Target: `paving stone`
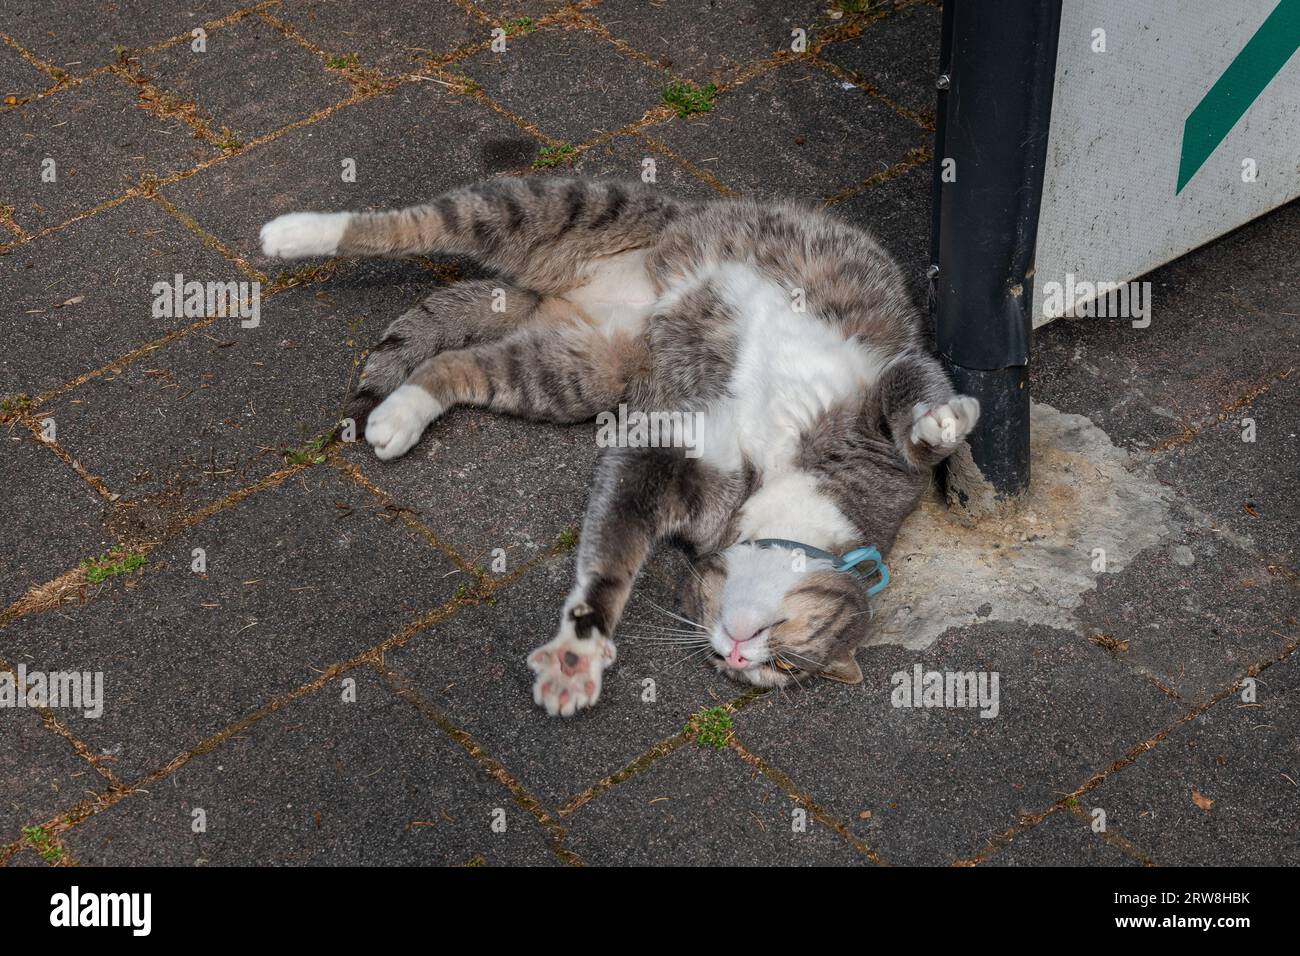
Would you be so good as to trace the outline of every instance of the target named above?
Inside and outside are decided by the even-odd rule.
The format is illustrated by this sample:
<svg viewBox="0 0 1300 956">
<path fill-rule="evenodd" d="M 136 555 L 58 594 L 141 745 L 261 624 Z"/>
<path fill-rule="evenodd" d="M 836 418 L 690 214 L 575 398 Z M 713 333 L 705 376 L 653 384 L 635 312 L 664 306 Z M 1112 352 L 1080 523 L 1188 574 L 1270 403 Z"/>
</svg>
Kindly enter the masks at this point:
<svg viewBox="0 0 1300 956">
<path fill-rule="evenodd" d="M 44 583 L 77 566 L 82 559 L 100 554 L 108 542 L 101 522 L 102 502 L 98 494 L 50 451 L 39 446 L 26 428 L 17 427 L 0 431 L 0 488 L 5 489 L 6 503 L 2 516 L 7 530 L 0 552 L 0 610 L 22 596 L 31 586 Z"/>
<path fill-rule="evenodd" d="M 1295 633 L 1300 612 L 1300 590 L 1282 574 L 1271 573 L 1258 558 L 1239 550 L 1214 531 L 1190 533 L 1184 541 L 1142 552 L 1119 573 L 1099 575 L 1097 589 L 1087 592 L 1075 615 L 1088 631 L 1124 643 L 1116 652 L 1117 658 L 1142 669 L 1192 703 L 1205 702 L 1245 674 L 1251 666 L 1276 655 Z"/>
<path fill-rule="evenodd" d="M 546 425 L 469 409 L 456 409 L 434 424 L 414 449 L 395 461 L 379 462 L 363 441 L 345 451 L 369 479 L 413 512 L 464 558 L 489 571 L 509 572 L 553 546 L 563 531 L 580 526 L 596 457 L 595 424 L 566 427 Z M 494 565 L 497 549 L 504 550 L 504 569 Z"/>
<path fill-rule="evenodd" d="M 1300 659 L 1295 654 L 1263 671 L 1257 678 L 1257 705 L 1245 705 L 1238 695 L 1229 696 L 1173 733 L 1089 794 L 1088 804 L 1106 809 L 1109 827 L 1150 852 L 1156 865 L 1296 866 L 1300 861 L 1300 827 L 1296 826 L 1300 805 L 1300 714 L 1295 705 L 1300 696 Z M 1197 805 L 1194 794 L 1213 803 L 1207 810 Z"/>
<path fill-rule="evenodd" d="M 1035 331 L 1030 386 L 1035 398 L 1068 412 L 1087 415 L 1120 445 L 1143 449 L 1180 434 L 1188 426 L 1212 420 L 1254 388 L 1295 366 L 1296 318 L 1300 311 L 1300 290 L 1294 283 L 1294 262 L 1288 256 L 1260 255 L 1258 249 L 1294 248 L 1300 239 L 1300 204 L 1292 203 L 1140 279 L 1150 283 L 1150 327 L 1135 330 L 1130 319 L 1079 318 L 1057 320 Z"/>
<path fill-rule="evenodd" d="M 83 75 L 95 68 L 118 60 L 117 47 L 144 48 L 181 35 L 248 5 L 237 0 L 189 0 L 181 5 L 162 4 L 147 0 L 86 0 L 75 6 L 75 28 L 70 28 L 68 6 L 44 0 L 7 0 L 0 28 L 24 47 L 53 65 L 76 75 Z"/>
<path fill-rule="evenodd" d="M 154 503 L 170 511 L 196 508 L 284 466 L 284 454 L 331 430 L 339 420 L 362 343 L 376 340 L 388 323 L 431 285 L 432 275 L 415 263 L 385 263 L 352 266 L 323 286 L 296 288 L 262 300 L 258 327 L 245 329 L 238 317 L 221 318 L 124 367 L 119 373 L 102 375 L 41 408 L 56 421 L 59 443 L 127 502 L 140 505 L 138 533 L 148 534 Z"/>
<path fill-rule="evenodd" d="M 146 570 L 101 584 L 84 605 L 21 618 L 5 629 L 4 653 L 14 667 L 24 661 L 30 669 L 103 673 L 105 703 L 99 718 L 61 711 L 70 729 L 96 752 L 110 758 L 114 769 L 125 781 L 135 780 L 284 693 L 309 682 L 331 664 L 344 661 L 392 636 L 416 615 L 448 601 L 453 588 L 448 561 L 402 525 L 389 520 L 372 496 L 327 466 L 320 466 L 218 513 L 150 553 Z M 206 551 L 206 574 L 191 571 L 195 547 Z M 382 567 L 382 588 L 374 576 Z"/>
<path fill-rule="evenodd" d="M 698 84 L 723 83 L 734 78 L 739 71 L 778 52 L 791 53 L 794 29 L 804 29 L 809 43 L 844 20 L 831 18 L 827 4 L 821 0 L 802 0 L 781 5 L 780 11 L 762 0 L 662 0 L 650 4 L 640 0 L 605 0 L 589 14 L 603 24 L 612 36 L 639 51 L 657 58 L 661 66 Z"/>
<path fill-rule="evenodd" d="M 721 194 L 703 180 L 688 172 L 675 161 L 655 151 L 646 141 L 635 135 L 617 137 L 582 152 L 570 165 L 554 170 L 558 174 L 570 174 L 586 176 L 644 180 L 644 174 L 652 169 L 655 184 L 674 197 L 695 200 L 710 200 L 720 198 Z M 653 167 L 646 166 L 647 159 L 653 162 Z"/>
<path fill-rule="evenodd" d="M 975 855 L 1023 813 L 1042 810 L 1159 729 L 1171 724 L 1181 711 L 1173 701 L 1072 633 L 1038 626 L 998 623 L 950 630 L 924 653 L 882 644 L 859 653 L 865 682 L 851 687 L 824 682 L 802 691 L 767 695 L 736 715 L 736 735 L 750 750 L 796 780 L 890 864 L 940 864 Z M 917 663 L 925 670 L 999 673 L 999 712 L 993 719 L 972 708 L 908 708 L 891 706 L 894 673 L 912 674 Z"/>
<path fill-rule="evenodd" d="M 807 814 L 803 828 L 796 832 L 793 812 L 796 806 L 780 788 L 749 766 L 731 749 L 717 751 L 690 746 L 652 763 L 648 768 L 581 807 L 566 820 L 566 847 L 573 850 L 589 865 L 624 866 L 726 866 L 869 865 L 869 860 L 850 847 L 839 835 Z"/>
<path fill-rule="evenodd" d="M 195 138 L 194 131 L 185 125 L 153 116 L 138 106 L 135 90 L 125 81 L 107 73 L 0 115 L 0 166 L 11 173 L 0 187 L 0 200 L 14 207 L 15 222 L 32 232 L 67 221 L 101 203 L 119 197 L 148 174 L 159 177 L 181 172 L 218 153 L 215 148 Z M 42 181 L 45 160 L 54 159 L 55 182 Z"/>
<path fill-rule="evenodd" d="M 0 784 L 4 785 L 0 799 L 0 846 L 19 841 L 23 827 L 41 824 L 70 808 L 88 796 L 107 790 L 107 781 L 73 750 L 71 743 L 46 727 L 37 711 L 4 707 L 0 711 Z"/>
<path fill-rule="evenodd" d="M 508 21 L 527 16 L 535 19 L 553 13 L 570 4 L 573 0 L 474 0 L 474 5 L 497 21 Z"/>
<path fill-rule="evenodd" d="M 631 639 L 631 635 L 669 620 L 649 605 L 647 598 L 673 611 L 678 603 L 663 574 L 652 570 L 632 602 L 616 637 L 620 658 L 605 674 L 601 698 L 595 707 L 571 719 L 551 718 L 532 702 L 532 676 L 524 660 L 529 652 L 554 636 L 560 609 L 572 583 L 571 559 L 562 559 L 537 568 L 499 594 L 494 605 L 467 609 L 386 658 L 389 665 L 408 678 L 435 705 L 441 708 L 540 799 L 555 807 L 636 758 L 660 740 L 678 733 L 696 710 L 735 699 L 743 691 L 700 662 L 678 663 L 690 653 Z M 655 702 L 643 702 L 646 679 L 654 681 Z M 658 572 L 673 566 L 665 557 Z"/>
<path fill-rule="evenodd" d="M 556 864 L 539 824 L 513 803 L 506 788 L 487 778 L 462 749 L 388 690 L 367 668 L 345 675 L 355 683 L 355 703 L 344 702 L 345 689 L 339 679 L 272 714 L 210 752 L 197 757 L 148 788 L 95 815 L 66 834 L 65 843 L 82 865 L 324 865 L 339 866 Z M 493 810 L 505 809 L 507 830 L 496 834 L 491 828 Z M 193 833 L 195 811 L 203 810 L 206 832 Z"/>
<path fill-rule="evenodd" d="M 402 207 L 427 201 L 446 190 L 499 171 L 502 152 L 519 154 L 525 167 L 536 153 L 536 143 L 516 126 L 469 98 L 452 94 L 436 83 L 406 83 L 393 93 L 344 108 L 326 118 L 290 132 L 261 147 L 215 165 L 164 190 L 165 194 L 233 249 L 270 274 L 310 264 L 311 260 L 287 263 L 262 257 L 257 238 L 261 225 L 279 214 L 300 210 L 335 211 L 349 209 Z M 343 160 L 356 160 L 356 182 L 343 182 Z"/>
<path fill-rule="evenodd" d="M 318 47 L 337 55 L 355 54 L 362 66 L 378 68 L 394 76 L 417 71 L 432 57 L 446 54 L 461 46 L 490 38 L 490 27 L 452 2 L 431 4 L 424 0 L 394 0 L 380 4 L 358 4 L 350 0 L 289 0 L 273 12 L 275 16 L 291 24 Z"/>
<path fill-rule="evenodd" d="M 552 28 L 509 39 L 504 54 L 486 50 L 455 65 L 455 72 L 476 82 L 496 102 L 553 137 L 572 143 L 582 143 L 640 120 L 646 111 L 660 103 L 661 93 L 668 81 L 667 75 L 619 52 L 615 46 L 587 31 Z"/>
<path fill-rule="evenodd" d="M 881 183 L 870 187 L 828 207 L 830 213 L 872 233 L 886 250 L 893 256 L 905 273 L 914 298 L 920 306 L 925 306 L 928 283 L 926 276 L 929 264 L 929 241 L 931 164 L 924 163 Z"/>
<path fill-rule="evenodd" d="M 1029 830 L 1017 835 L 1009 846 L 994 853 L 982 865 L 1000 867 L 1013 867 L 1142 866 L 1141 862 L 1105 841 L 1097 834 L 1093 833 L 1088 823 L 1065 811 L 1058 811 L 1050 815 L 1043 821 Z"/>
<path fill-rule="evenodd" d="M 55 81 L 49 76 L 34 66 L 17 51 L 7 44 L 0 44 L 0 104 L 4 104 L 8 97 L 19 98 L 40 92 L 52 86 Z"/>
<path fill-rule="evenodd" d="M 196 104 L 200 114 L 209 120 L 214 133 L 228 127 L 242 143 L 285 126 L 350 97 L 353 87 L 341 76 L 330 72 L 317 56 L 256 17 L 248 17 L 210 33 L 204 52 L 195 52 L 189 44 L 177 44 L 139 56 L 138 71 L 160 89 Z"/>
<path fill-rule="evenodd" d="M 240 281 L 248 278 L 151 201 L 133 199 L 15 248 L 0 258 L 0 297 L 6 304 L 0 323 L 6 346 L 0 353 L 0 394 L 39 394 L 103 366 L 145 344 L 194 323 L 194 318 L 154 316 L 155 282 L 173 283 L 178 272 L 189 280 Z"/>
<path fill-rule="evenodd" d="M 738 192 L 768 196 L 794 196 L 811 201 L 828 197 L 890 167 L 926 141 L 927 134 L 883 104 L 860 91 L 842 89 L 839 81 L 808 64 L 795 62 L 770 71 L 717 99 L 711 112 L 653 128 L 650 135 Z M 917 222 L 915 228 L 924 233 L 929 225 Z"/>
<path fill-rule="evenodd" d="M 935 83 L 937 77 L 942 20 L 941 9 L 924 3 L 914 3 L 866 27 L 858 37 L 830 44 L 822 53 L 822 58 L 850 71 L 873 85 L 884 95 L 923 116 L 932 119 L 935 113 L 937 95 Z"/>
<path fill-rule="evenodd" d="M 1269 390 L 1218 423 L 1207 428 L 1191 441 L 1178 447 L 1156 467 L 1158 477 L 1176 486 L 1185 497 L 1218 521 L 1222 527 L 1253 540 L 1269 560 L 1283 562 L 1293 571 L 1300 569 L 1300 496 L 1295 479 L 1300 472 L 1300 381 L 1300 373 L 1277 381 Z M 1255 422 L 1255 441 L 1243 441 L 1244 419 Z"/>
</svg>

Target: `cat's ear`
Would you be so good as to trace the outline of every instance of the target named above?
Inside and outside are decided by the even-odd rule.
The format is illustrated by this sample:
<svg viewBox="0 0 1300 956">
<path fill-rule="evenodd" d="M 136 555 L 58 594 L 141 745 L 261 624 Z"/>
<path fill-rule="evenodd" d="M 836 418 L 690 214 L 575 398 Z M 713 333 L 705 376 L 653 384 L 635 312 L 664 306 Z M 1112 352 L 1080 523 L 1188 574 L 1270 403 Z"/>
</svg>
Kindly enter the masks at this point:
<svg viewBox="0 0 1300 956">
<path fill-rule="evenodd" d="M 859 666 L 851 654 L 843 658 L 830 662 L 826 668 L 819 672 L 820 676 L 832 680 L 848 684 L 857 684 L 862 682 L 863 676 Z"/>
</svg>

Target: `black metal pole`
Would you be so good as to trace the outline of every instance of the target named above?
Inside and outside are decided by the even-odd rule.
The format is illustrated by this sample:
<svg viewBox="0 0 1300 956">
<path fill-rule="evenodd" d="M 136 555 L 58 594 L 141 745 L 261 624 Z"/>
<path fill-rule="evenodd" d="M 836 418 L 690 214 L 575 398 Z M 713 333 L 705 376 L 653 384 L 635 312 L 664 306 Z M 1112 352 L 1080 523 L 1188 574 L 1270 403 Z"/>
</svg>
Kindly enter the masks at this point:
<svg viewBox="0 0 1300 956">
<path fill-rule="evenodd" d="M 1028 372 L 1034 251 L 1047 143 L 1062 0 L 944 0 L 938 93 L 930 281 L 938 349 L 959 391 L 980 399 L 981 418 L 969 441 L 973 459 L 999 499 L 1023 494 L 1029 483 L 1029 407 Z"/>
</svg>

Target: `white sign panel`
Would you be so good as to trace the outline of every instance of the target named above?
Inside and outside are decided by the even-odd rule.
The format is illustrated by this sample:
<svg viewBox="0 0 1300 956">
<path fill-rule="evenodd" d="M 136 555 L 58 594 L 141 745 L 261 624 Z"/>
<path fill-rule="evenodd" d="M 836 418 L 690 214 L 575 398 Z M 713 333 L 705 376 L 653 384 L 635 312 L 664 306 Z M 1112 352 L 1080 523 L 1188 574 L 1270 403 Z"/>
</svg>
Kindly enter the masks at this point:
<svg viewBox="0 0 1300 956">
<path fill-rule="evenodd" d="M 1117 300 L 1095 299 L 1098 283 L 1124 283 L 1300 195 L 1300 0 L 1141 0 L 1064 0 L 1036 255 L 1034 325 L 1040 325 L 1059 315 L 1100 315 Z"/>
</svg>

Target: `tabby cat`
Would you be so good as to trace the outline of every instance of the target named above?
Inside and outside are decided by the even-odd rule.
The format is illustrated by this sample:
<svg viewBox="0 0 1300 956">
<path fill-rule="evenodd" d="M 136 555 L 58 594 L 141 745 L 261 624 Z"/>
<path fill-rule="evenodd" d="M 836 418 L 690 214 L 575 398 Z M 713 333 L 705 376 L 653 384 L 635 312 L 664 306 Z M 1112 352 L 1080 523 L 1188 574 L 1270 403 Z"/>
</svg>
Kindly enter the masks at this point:
<svg viewBox="0 0 1300 956">
<path fill-rule="evenodd" d="M 287 214 L 261 228 L 263 251 L 275 257 L 449 255 L 472 257 L 498 278 L 443 287 L 396 320 L 370 354 L 350 411 L 381 460 L 403 455 L 445 410 L 462 403 L 547 422 L 578 423 L 621 406 L 627 414 L 678 413 L 673 420 L 699 422 L 693 441 L 630 442 L 601 450 L 576 558 L 576 582 L 565 603 L 557 636 L 530 654 L 536 704 L 564 717 L 595 704 L 616 651 L 612 638 L 639 570 L 658 541 L 682 547 L 694 568 L 685 585 L 684 615 L 710 645 L 712 663 L 730 678 L 773 687 L 815 675 L 852 683 L 863 679 L 853 654 L 865 639 L 870 618 L 866 582 L 834 566 L 834 555 L 868 545 L 885 552 L 928 484 L 931 469 L 953 451 L 979 418 L 978 401 L 956 394 L 939 361 L 925 350 L 918 315 L 898 266 L 867 233 L 795 202 L 678 201 L 648 184 L 574 178 L 501 178 L 453 190 L 425 205 L 390 211 Z"/>
</svg>

